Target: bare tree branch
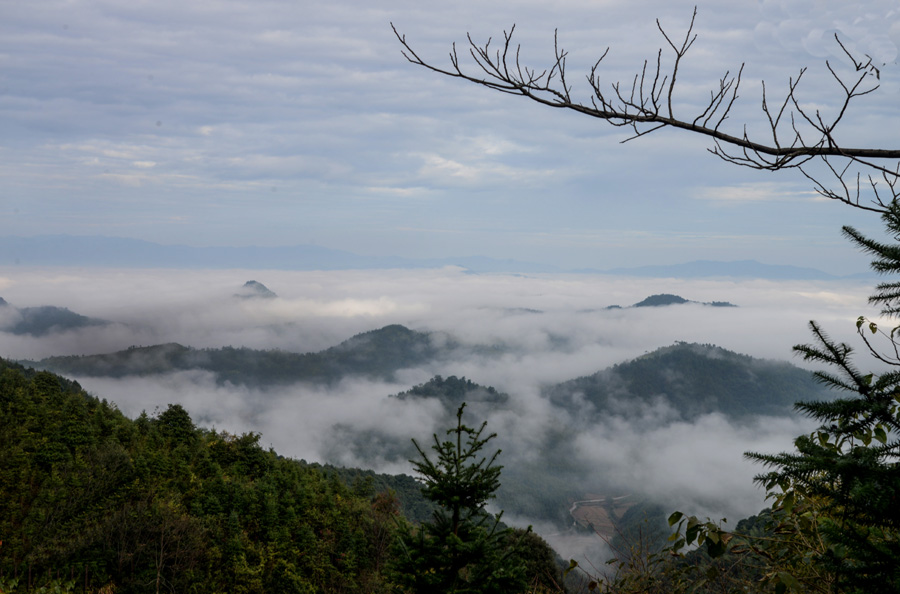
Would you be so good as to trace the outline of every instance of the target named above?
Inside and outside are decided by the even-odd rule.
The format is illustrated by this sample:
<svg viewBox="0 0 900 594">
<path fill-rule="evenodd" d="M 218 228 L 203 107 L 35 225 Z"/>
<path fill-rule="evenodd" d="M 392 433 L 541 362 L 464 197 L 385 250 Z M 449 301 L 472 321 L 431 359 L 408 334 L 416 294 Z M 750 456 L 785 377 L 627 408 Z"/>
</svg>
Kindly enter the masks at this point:
<svg viewBox="0 0 900 594">
<path fill-rule="evenodd" d="M 807 68 L 788 80 L 786 93 L 776 109 L 770 107 L 767 88 L 763 81 L 761 109 L 771 138 L 765 142 L 749 136 L 745 125 L 739 135 L 722 130 L 738 99 L 744 68 L 742 63 L 735 76 L 728 71 L 720 78 L 718 88 L 710 91 L 708 102 L 690 119 L 675 113 L 676 83 L 682 63 L 697 38 L 694 28 L 697 12 L 695 8 L 683 40 L 676 44 L 657 19 L 657 27 L 674 57 L 669 69 L 663 68 L 663 49 L 658 50 L 654 68 L 647 60 L 631 82 L 630 89 L 617 81 L 605 81 L 599 69 L 611 50 L 605 50 L 586 75 L 590 96 L 586 102 L 573 99 L 571 86 L 566 79 L 566 51 L 559 46 L 558 33 L 554 32 L 554 60 L 550 67 L 542 70 L 529 67 L 521 63 L 520 46 L 513 44 L 514 26 L 503 34 L 502 48 L 494 51 L 490 39 L 483 45 L 477 44 L 468 34 L 469 53 L 476 66 L 475 75 L 463 70 L 454 44 L 450 55 L 450 68 L 439 67 L 422 59 L 392 23 L 392 29 L 403 48 L 402 53 L 408 61 L 438 73 L 468 81 L 499 92 L 520 96 L 550 107 L 575 111 L 618 127 L 629 127 L 633 133 L 621 142 L 627 142 L 665 128 L 676 128 L 711 138 L 713 142 L 710 152 L 729 163 L 760 170 L 772 171 L 797 169 L 814 184 L 815 191 L 824 197 L 865 210 L 883 213 L 891 202 L 900 198 L 900 149 L 852 148 L 841 146 L 834 132 L 844 119 L 854 101 L 879 89 L 880 72 L 869 56 L 859 60 L 835 35 L 835 40 L 852 65 L 852 74 L 841 74 L 827 60 L 825 65 L 837 85 L 835 114 L 830 119 L 802 104 L 797 92 Z M 828 181 L 809 168 L 813 161 L 820 163 Z M 870 202 L 860 202 L 864 185 L 873 198 Z"/>
</svg>

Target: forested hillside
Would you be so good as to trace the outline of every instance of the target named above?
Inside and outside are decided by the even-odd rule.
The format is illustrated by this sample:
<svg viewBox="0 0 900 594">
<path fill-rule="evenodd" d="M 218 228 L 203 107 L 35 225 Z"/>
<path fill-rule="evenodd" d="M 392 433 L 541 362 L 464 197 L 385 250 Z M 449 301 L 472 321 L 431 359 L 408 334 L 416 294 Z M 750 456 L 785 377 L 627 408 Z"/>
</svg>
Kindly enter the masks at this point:
<svg viewBox="0 0 900 594">
<path fill-rule="evenodd" d="M 47 372 L 32 372 L 14 364 L 0 361 L 0 459 L 4 460 L 0 490 L 1 574 L 5 584 L 42 584 L 57 578 L 93 589 L 114 583 L 116 592 L 178 591 L 237 592 L 380 591 L 384 588 L 380 570 L 387 556 L 386 539 L 393 529 L 396 503 L 388 493 L 378 496 L 364 483 L 355 491 L 337 478 L 263 450 L 255 433 L 236 436 L 196 428 L 183 408 L 174 404 L 157 416 L 128 420 L 109 403 L 90 397 L 76 385 Z"/>
<path fill-rule="evenodd" d="M 737 419 L 751 415 L 789 415 L 795 401 L 827 398 L 828 394 L 809 372 L 784 362 L 762 360 L 739 354 L 711 345 L 679 343 L 617 365 L 589 376 L 576 379 L 550 387 L 545 391 L 554 404 L 585 415 L 584 404 L 589 403 L 594 414 L 636 415 L 644 406 L 661 399 L 683 418 L 715 412 Z"/>
<path fill-rule="evenodd" d="M 231 435 L 195 427 L 188 413 L 176 403 L 157 415 L 128 419 L 109 403 L 86 394 L 78 384 L 45 371 L 36 372 L 0 358 L 0 536 L 0 591 L 23 592 L 40 585 L 65 591 L 112 592 L 243 592 L 247 593 L 390 592 L 395 530 L 406 522 L 400 510 L 408 510 L 421 521 L 432 509 L 411 477 L 391 477 L 370 472 L 312 465 L 287 459 L 260 447 L 258 434 Z M 529 537 L 529 550 L 542 559 L 553 558 L 545 542 Z"/>
</svg>

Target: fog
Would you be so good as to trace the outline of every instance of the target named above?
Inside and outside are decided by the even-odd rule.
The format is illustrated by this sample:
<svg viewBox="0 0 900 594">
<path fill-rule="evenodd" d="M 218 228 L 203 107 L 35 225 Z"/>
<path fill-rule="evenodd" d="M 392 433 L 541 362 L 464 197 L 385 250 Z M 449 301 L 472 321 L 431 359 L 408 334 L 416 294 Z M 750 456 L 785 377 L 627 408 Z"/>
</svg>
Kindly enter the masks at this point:
<svg viewBox="0 0 900 594">
<path fill-rule="evenodd" d="M 396 322 L 417 330 L 444 330 L 466 344 L 513 344 L 522 351 L 516 361 L 530 368 L 535 359 L 546 362 L 538 375 L 558 369 L 562 377 L 571 377 L 571 371 L 589 372 L 677 340 L 707 342 L 757 357 L 789 359 L 791 345 L 808 340 L 806 321 L 816 319 L 833 333 L 851 335 L 856 316 L 871 312 L 865 301 L 870 287 L 863 283 L 619 278 L 596 275 L 472 275 L 461 269 L 326 272 L 222 270 L 218 271 L 0 268 L 0 296 L 17 308 L 50 304 L 114 323 L 41 338 L 0 334 L 0 352 L 9 357 L 35 359 L 53 355 L 102 353 L 131 346 L 175 342 L 199 348 L 231 345 L 302 352 L 322 350 L 358 333 Z M 738 309 L 686 305 L 675 310 L 648 308 L 602 311 L 609 305 L 629 306 L 655 293 L 674 293 L 696 302 L 731 301 Z M 279 299 L 235 299 L 245 280 L 260 281 L 279 295 Z M 504 368 L 482 370 L 500 380 L 505 378 Z M 473 372 L 480 369 L 476 360 L 471 362 Z M 567 340 L 562 352 L 557 339 Z"/>
<path fill-rule="evenodd" d="M 0 355 L 12 359 L 38 359 L 53 355 L 105 353 L 133 346 L 175 342 L 198 348 L 232 346 L 305 352 L 323 350 L 359 333 L 396 323 L 417 330 L 444 333 L 466 347 L 506 346 L 499 356 L 475 356 L 463 347 L 458 357 L 399 372 L 394 383 L 349 377 L 330 387 L 300 384 L 266 390 L 217 382 L 212 373 L 198 370 L 123 379 L 75 377 L 89 392 L 112 402 L 130 417 L 180 402 L 199 425 L 233 433 L 260 432 L 262 443 L 283 455 L 314 461 L 363 466 L 390 473 L 411 472 L 406 455 L 383 455 L 369 444 L 354 443 L 351 436 L 366 432 L 388 439 L 429 441 L 431 433 L 445 429 L 449 414 L 436 399 L 398 399 L 390 397 L 438 374 L 463 376 L 511 395 L 503 408 L 475 404 L 471 409 L 472 419 L 486 418 L 504 450 L 500 461 L 509 469 L 535 460 L 546 432 L 563 430 L 571 435 L 570 461 L 583 467 L 583 488 L 634 489 L 674 509 L 737 520 L 763 508 L 763 493 L 751 480 L 761 469 L 742 459 L 744 451 L 774 452 L 790 448 L 792 439 L 813 427 L 805 418 L 757 418 L 738 424 L 717 413 L 684 420 L 662 402 L 641 409 L 638 421 L 613 410 L 600 421 L 589 422 L 553 408 L 541 394 L 541 387 L 592 373 L 677 341 L 710 343 L 755 357 L 793 361 L 790 346 L 808 341 L 807 322 L 815 318 L 835 338 L 854 344 L 855 318 L 871 312 L 865 301 L 870 287 L 862 283 L 712 280 L 638 279 L 583 275 L 474 275 L 457 268 L 423 271 L 345 271 L 341 272 L 28 269 L 0 269 L 0 296 L 17 308 L 51 304 L 111 323 L 36 337 L 0 333 Z M 699 303 L 657 308 L 625 308 L 656 293 L 673 293 L 697 302 L 730 301 L 736 308 L 707 307 Z M 276 299 L 236 299 L 245 280 L 257 280 L 279 295 Z M 574 545 L 555 540 L 560 549 Z"/>
</svg>

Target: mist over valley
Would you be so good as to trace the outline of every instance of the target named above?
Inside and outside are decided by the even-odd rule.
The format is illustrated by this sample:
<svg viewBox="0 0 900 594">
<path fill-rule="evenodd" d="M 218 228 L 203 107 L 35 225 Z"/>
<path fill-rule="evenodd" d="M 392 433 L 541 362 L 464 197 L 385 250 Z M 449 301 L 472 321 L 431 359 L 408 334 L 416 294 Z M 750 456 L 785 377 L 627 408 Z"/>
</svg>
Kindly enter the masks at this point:
<svg viewBox="0 0 900 594">
<path fill-rule="evenodd" d="M 866 286 L 849 281 L 694 280 L 572 275 L 481 275 L 451 267 L 427 270 L 337 271 L 223 271 L 15 268 L 0 273 L 0 293 L 6 302 L 0 340 L 3 356 L 77 380 L 88 392 L 112 402 L 131 418 L 181 403 L 197 424 L 236 434 L 259 432 L 261 443 L 290 458 L 396 474 L 411 472 L 412 438 L 428 447 L 433 433 L 445 430 L 463 400 L 472 420 L 485 420 L 498 439 L 504 470 L 496 504 L 514 524 L 535 524 L 563 554 L 583 554 L 583 535 L 564 529 L 577 519 L 572 502 L 612 496 L 736 520 L 761 509 L 764 495 L 751 481 L 758 469 L 741 457 L 744 451 L 780 451 L 812 426 L 791 411 L 794 400 L 829 397 L 791 357 L 789 345 L 806 341 L 806 320 L 815 318 L 835 336 L 850 336 L 865 302 Z M 37 332 L 19 332 L 23 312 L 38 307 L 67 316 L 49 319 Z M 581 518 L 599 506 L 581 505 Z"/>
</svg>

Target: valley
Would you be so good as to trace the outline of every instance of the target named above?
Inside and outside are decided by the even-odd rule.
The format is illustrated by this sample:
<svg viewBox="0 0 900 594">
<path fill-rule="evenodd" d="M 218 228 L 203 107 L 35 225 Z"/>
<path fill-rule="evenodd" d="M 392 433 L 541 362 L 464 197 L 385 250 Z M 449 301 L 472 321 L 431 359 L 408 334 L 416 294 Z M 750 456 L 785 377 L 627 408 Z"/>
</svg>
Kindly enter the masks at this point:
<svg viewBox="0 0 900 594">
<path fill-rule="evenodd" d="M 353 293 L 363 273 L 285 276 L 280 283 L 208 281 L 181 276 L 179 285 L 159 285 L 156 296 L 133 295 L 134 306 L 101 299 L 92 307 L 77 298 L 50 307 L 69 310 L 71 323 L 47 323 L 40 332 L 17 333 L 12 321 L 0 333 L 5 352 L 44 352 L 43 357 L 16 357 L 23 366 L 60 374 L 133 419 L 155 419 L 173 405 L 183 406 L 196 426 L 233 436 L 256 435 L 258 445 L 349 485 L 371 485 L 375 492 L 393 489 L 405 518 L 426 521 L 432 513 L 419 494 L 409 461 L 417 456 L 411 438 L 427 449 L 464 401 L 472 423 L 487 421 L 501 451 L 502 477 L 490 510 L 504 512 L 504 521 L 515 527 L 532 525 L 565 557 L 601 560 L 630 533 L 665 533 L 665 516 L 674 509 L 737 520 L 758 512 L 765 503 L 751 479 L 756 469 L 741 461 L 744 450 L 781 448 L 807 426 L 791 409 L 795 400 L 830 398 L 806 371 L 780 359 L 761 357 L 771 343 L 784 341 L 774 328 L 797 307 L 779 293 L 783 313 L 773 315 L 762 286 L 718 284 L 683 292 L 700 300 L 665 292 L 626 293 L 620 285 L 572 285 L 572 279 L 482 277 L 453 270 L 434 274 L 412 292 L 402 282 L 385 289 L 379 298 L 363 300 Z M 697 339 L 704 335 L 749 345 L 756 356 Z M 35 306 L 20 293 L 5 298 L 13 314 Z M 335 277 L 347 279 L 341 290 L 314 288 Z M 431 283 L 442 287 L 417 295 Z M 560 287 L 570 294 L 561 306 Z"/>
<path fill-rule="evenodd" d="M 791 417 L 793 401 L 828 397 L 807 372 L 782 362 L 759 360 L 710 345 L 677 343 L 585 376 L 539 387 L 539 401 L 549 407 L 540 422 L 540 431 L 524 437 L 501 431 L 497 442 L 506 452 L 503 483 L 495 505 L 511 515 L 565 527 L 569 515 L 581 529 L 595 529 L 608 539 L 613 534 L 615 522 L 636 502 L 668 503 L 622 474 L 616 462 L 593 460 L 594 452 L 583 451 L 585 436 L 608 431 L 609 423 L 624 424 L 634 431 L 659 431 L 701 418 L 721 418 L 739 427 L 767 417 Z M 280 394 L 333 389 L 354 381 L 397 384 L 405 369 L 452 368 L 454 362 L 478 357 L 487 363 L 508 357 L 512 349 L 501 345 L 463 345 L 450 335 L 416 331 L 397 324 L 362 333 L 317 353 L 296 353 L 239 348 L 195 349 L 176 344 L 135 347 L 109 354 L 57 357 L 21 363 L 74 378 L 88 387 L 94 379 L 125 381 L 137 377 L 147 381 L 203 371 L 222 389 L 240 388 L 260 391 L 264 398 L 259 413 Z M 526 412 L 531 405 L 518 395 L 462 377 L 437 375 L 406 390 L 376 397 L 396 411 L 428 411 L 427 427 L 444 425 L 464 401 L 478 418 L 491 419 Z M 428 444 L 428 434 L 422 431 L 404 433 L 390 427 L 337 422 L 320 427 L 322 462 L 383 470 L 403 468 L 414 454 L 409 437 Z M 592 468 L 609 486 L 632 494 L 624 499 L 599 495 L 584 476 L 584 468 Z"/>
</svg>

